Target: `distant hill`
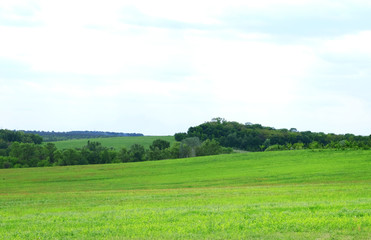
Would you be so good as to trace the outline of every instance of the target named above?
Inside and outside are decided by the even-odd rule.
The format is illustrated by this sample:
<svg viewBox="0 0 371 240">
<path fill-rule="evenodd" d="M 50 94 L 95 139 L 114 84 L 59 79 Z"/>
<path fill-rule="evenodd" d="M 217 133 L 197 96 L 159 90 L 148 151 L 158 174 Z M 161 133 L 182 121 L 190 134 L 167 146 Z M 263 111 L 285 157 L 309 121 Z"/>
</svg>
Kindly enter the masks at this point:
<svg viewBox="0 0 371 240">
<path fill-rule="evenodd" d="M 140 144 L 147 150 L 154 140 L 161 139 L 170 142 L 172 145 L 175 141 L 174 136 L 134 136 L 130 137 L 107 137 L 99 139 L 93 140 L 91 141 L 96 141 L 101 143 L 103 147 L 112 148 L 119 150 L 123 147 L 130 149 L 131 145 L 136 144 Z M 70 139 L 72 140 L 58 141 L 53 142 L 57 148 L 61 150 L 66 149 L 70 149 L 81 148 L 86 145 L 89 139 Z"/>
<path fill-rule="evenodd" d="M 221 146 L 248 151 L 283 150 L 288 150 L 308 148 L 313 149 L 325 148 L 348 149 L 371 149 L 371 136 L 357 136 L 353 134 L 338 134 L 306 131 L 302 132 L 295 128 L 285 129 L 276 129 L 272 127 L 266 127 L 259 124 L 246 123 L 244 124 L 233 121 L 227 121 L 222 118 L 215 118 L 210 121 L 194 127 L 190 127 L 186 133 L 175 133 L 175 140 L 180 141 L 186 138 L 193 137 L 198 137 L 202 142 L 210 138 L 219 142 Z"/>
<path fill-rule="evenodd" d="M 44 141 L 47 142 L 56 141 L 60 141 L 74 139 L 98 138 L 113 137 L 119 137 L 144 136 L 143 134 L 139 133 L 130 133 L 114 132 L 92 131 L 71 131 L 67 132 L 41 131 L 23 131 L 23 132 L 32 134 L 36 134 L 42 136 Z"/>
</svg>

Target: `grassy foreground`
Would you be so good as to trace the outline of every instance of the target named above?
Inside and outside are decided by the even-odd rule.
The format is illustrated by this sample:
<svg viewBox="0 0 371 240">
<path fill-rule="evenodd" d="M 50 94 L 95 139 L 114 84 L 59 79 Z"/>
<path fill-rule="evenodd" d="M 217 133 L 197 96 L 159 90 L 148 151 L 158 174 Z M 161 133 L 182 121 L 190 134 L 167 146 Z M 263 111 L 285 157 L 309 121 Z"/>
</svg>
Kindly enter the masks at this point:
<svg viewBox="0 0 371 240">
<path fill-rule="evenodd" d="M 371 151 L 287 151 L 225 155 L 151 162 L 102 165 L 20 169 L 0 169 L 0 239 L 371 239 Z"/>
<path fill-rule="evenodd" d="M 103 138 L 81 139 L 76 139 L 61 141 L 51 142 L 55 144 L 58 149 L 64 149 L 81 148 L 86 145 L 88 140 L 102 143 L 102 146 L 116 148 L 114 149 L 118 150 L 123 147 L 129 149 L 131 145 L 136 144 L 140 144 L 147 148 L 151 145 L 154 140 L 158 139 L 162 139 L 168 141 L 172 144 L 175 141 L 174 136 L 135 136 L 133 137 L 115 137 Z"/>
</svg>

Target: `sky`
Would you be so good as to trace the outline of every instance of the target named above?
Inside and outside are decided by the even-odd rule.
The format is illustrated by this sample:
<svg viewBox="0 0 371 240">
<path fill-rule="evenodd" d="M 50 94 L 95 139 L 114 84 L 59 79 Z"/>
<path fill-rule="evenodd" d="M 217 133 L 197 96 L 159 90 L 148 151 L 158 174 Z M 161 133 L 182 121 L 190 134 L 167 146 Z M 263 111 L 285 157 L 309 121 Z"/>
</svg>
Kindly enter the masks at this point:
<svg viewBox="0 0 371 240">
<path fill-rule="evenodd" d="M 178 132 L 186 132 L 189 127 L 198 125 L 219 116 L 229 121 L 256 123 L 276 128 L 296 128 L 300 131 L 308 131 L 342 134 L 371 135 L 371 2 L 367 0 L 200 0 L 175 1 L 113 0 L 97 1 L 1 0 L 0 8 L 0 129 L 59 131 L 83 130 L 140 133 L 147 135 L 172 135 Z"/>
</svg>

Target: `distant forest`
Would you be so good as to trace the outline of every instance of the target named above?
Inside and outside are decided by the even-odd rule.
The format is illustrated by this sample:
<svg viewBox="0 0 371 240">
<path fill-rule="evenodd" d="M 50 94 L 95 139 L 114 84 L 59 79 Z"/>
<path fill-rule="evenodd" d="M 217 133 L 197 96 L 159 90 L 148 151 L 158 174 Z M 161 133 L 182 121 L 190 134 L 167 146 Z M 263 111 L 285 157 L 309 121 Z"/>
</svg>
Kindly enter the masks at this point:
<svg viewBox="0 0 371 240">
<path fill-rule="evenodd" d="M 126 133 L 114 132 L 92 131 L 71 131 L 67 132 L 41 131 L 23 131 L 24 133 L 31 134 L 36 134 L 42 137 L 44 142 L 60 141 L 74 139 L 96 138 L 111 137 L 118 137 L 137 136 L 143 136 L 143 134 L 139 133 Z"/>
</svg>

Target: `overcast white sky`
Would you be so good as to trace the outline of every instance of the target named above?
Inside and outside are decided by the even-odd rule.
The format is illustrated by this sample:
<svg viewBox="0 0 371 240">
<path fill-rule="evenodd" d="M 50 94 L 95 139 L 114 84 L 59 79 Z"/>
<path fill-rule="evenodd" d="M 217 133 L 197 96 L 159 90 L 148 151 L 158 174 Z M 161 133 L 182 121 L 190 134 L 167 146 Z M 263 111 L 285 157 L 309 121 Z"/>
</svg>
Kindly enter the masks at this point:
<svg viewBox="0 0 371 240">
<path fill-rule="evenodd" d="M 0 128 L 12 129 L 57 131 L 86 130 L 137 132 L 147 135 L 171 135 L 210 120 L 215 117 L 222 117 L 231 121 L 258 123 L 277 128 L 296 128 L 300 131 L 310 130 L 315 132 L 352 133 L 359 135 L 371 135 L 371 0 L 223 0 L 151 1 L 133 0 L 113 1 L 109 0 L 99 1 L 1 0 L 0 5 Z"/>
</svg>

